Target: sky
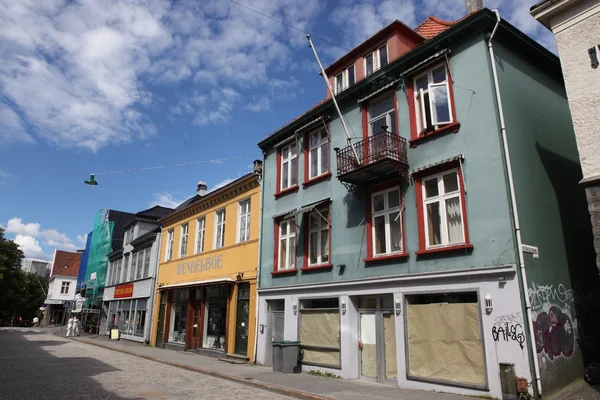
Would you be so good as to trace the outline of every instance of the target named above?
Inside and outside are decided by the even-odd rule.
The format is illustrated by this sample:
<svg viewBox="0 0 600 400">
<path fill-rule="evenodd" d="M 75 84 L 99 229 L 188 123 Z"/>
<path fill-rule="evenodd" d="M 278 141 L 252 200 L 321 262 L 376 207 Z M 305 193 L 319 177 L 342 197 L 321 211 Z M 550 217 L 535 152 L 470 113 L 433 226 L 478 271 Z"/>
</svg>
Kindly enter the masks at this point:
<svg viewBox="0 0 600 400">
<path fill-rule="evenodd" d="M 397 18 L 413 28 L 430 15 L 452 21 L 464 16 L 464 0 L 181 0 L 173 1 L 151 0 L 0 0 L 0 201 L 0 224 L 28 257 L 51 260 L 55 249 L 71 251 L 84 248 L 86 235 L 92 230 L 95 213 L 102 208 L 136 213 L 157 204 L 173 208 L 195 193 L 197 181 L 205 181 L 211 191 L 251 171 L 253 160 L 262 158 L 256 143 L 314 105 L 325 96 L 325 86 L 303 31 L 310 32 L 325 66 Z M 484 0 L 484 6 L 498 9 L 507 20 L 556 54 L 554 38 L 527 12 L 535 0 Z M 187 166 L 111 174 L 101 173 L 194 162 L 207 161 Z M 83 185 L 91 173 L 97 173 L 98 186 Z M 281 24 L 243 6 L 251 8 L 289 25 Z"/>
</svg>

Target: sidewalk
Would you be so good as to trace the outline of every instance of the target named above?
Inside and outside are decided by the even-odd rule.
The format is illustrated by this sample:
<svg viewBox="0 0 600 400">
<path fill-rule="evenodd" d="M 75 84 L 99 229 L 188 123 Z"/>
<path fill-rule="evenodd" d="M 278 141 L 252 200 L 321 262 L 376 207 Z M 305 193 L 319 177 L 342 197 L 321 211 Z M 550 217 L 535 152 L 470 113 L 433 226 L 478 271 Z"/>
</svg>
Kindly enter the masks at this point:
<svg viewBox="0 0 600 400">
<path fill-rule="evenodd" d="M 83 334 L 79 337 L 71 338 L 74 340 L 129 354 L 170 365 L 234 381 L 301 399 L 318 400 L 434 400 L 453 400 L 474 399 L 469 397 L 450 394 L 406 389 L 356 380 L 348 380 L 322 377 L 309 375 L 305 373 L 297 374 L 285 374 L 273 372 L 271 367 L 229 364 L 214 358 L 204 356 L 189 352 L 182 352 L 147 346 L 126 340 L 116 341 L 109 341 L 107 336 L 89 336 Z"/>
</svg>

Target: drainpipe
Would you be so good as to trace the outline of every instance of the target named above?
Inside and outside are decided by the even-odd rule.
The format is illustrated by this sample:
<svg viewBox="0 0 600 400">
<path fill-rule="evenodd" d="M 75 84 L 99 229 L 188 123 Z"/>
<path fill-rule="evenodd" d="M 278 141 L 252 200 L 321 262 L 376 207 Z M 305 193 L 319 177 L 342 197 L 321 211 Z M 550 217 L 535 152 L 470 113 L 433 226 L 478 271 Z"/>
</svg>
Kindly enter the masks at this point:
<svg viewBox="0 0 600 400">
<path fill-rule="evenodd" d="M 525 299 L 526 317 L 528 322 L 531 353 L 531 357 L 534 365 L 534 377 L 536 384 L 538 398 L 542 398 L 542 390 L 538 359 L 533 352 L 536 347 L 531 309 L 531 305 L 528 293 L 527 279 L 522 244 L 521 232 L 515 193 L 511 162 L 508 144 L 502 103 L 493 47 L 492 42 L 501 20 L 498 10 L 493 10 L 497 17 L 497 21 L 494 27 L 488 42 L 488 48 L 492 68 L 492 72 L 500 122 L 503 148 L 506 162 L 510 193 L 512 210 L 514 221 L 514 228 L 518 247 L 519 269 L 521 276 L 521 282 L 523 293 Z"/>
<path fill-rule="evenodd" d="M 264 180 L 266 164 L 266 153 L 263 153 L 263 159 L 261 175 L 258 177 L 260 186 L 260 193 L 261 197 L 260 204 L 259 222 L 258 243 L 258 257 L 256 285 L 257 290 L 256 294 L 255 315 L 255 327 L 254 350 L 254 365 L 256 362 L 258 349 L 259 319 L 259 302 L 258 289 L 260 285 L 260 277 L 262 254 L 262 237 L 261 233 L 263 228 L 263 222 L 264 200 L 265 196 L 264 191 Z"/>
</svg>

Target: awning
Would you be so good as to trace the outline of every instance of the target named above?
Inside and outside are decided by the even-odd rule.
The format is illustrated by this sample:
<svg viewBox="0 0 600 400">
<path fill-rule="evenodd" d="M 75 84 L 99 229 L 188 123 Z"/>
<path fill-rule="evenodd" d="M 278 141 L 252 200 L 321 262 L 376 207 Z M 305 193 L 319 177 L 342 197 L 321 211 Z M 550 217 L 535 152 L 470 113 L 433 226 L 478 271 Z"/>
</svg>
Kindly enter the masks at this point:
<svg viewBox="0 0 600 400">
<path fill-rule="evenodd" d="M 373 97 L 385 90 L 391 87 L 395 84 L 400 81 L 400 79 L 396 79 L 391 82 L 381 87 L 375 91 L 370 93 L 367 95 L 358 99 L 356 103 L 360 103 Z"/>
<path fill-rule="evenodd" d="M 442 165 L 454 162 L 460 160 L 464 160 L 464 158 L 463 154 L 461 154 L 442 160 L 411 170 L 410 173 L 412 175 L 431 168 Z"/>
<path fill-rule="evenodd" d="M 292 217 L 296 217 L 297 215 L 309 212 L 322 205 L 331 202 L 331 198 L 326 198 L 313 203 L 311 203 L 300 208 L 297 208 L 276 214 L 272 217 L 275 219 L 278 218 L 283 217 L 283 219 Z"/>
<path fill-rule="evenodd" d="M 210 279 L 207 280 L 187 282 L 174 284 L 170 284 L 161 286 L 159 284 L 158 290 L 162 290 L 174 288 L 182 288 L 194 286 L 202 286 L 211 284 L 224 283 L 232 283 L 236 281 L 234 279 L 227 277 L 222 278 Z"/>
<path fill-rule="evenodd" d="M 319 116 L 306 124 L 295 130 L 296 135 L 297 134 L 313 127 L 322 121 L 325 122 L 329 120 L 329 116 Z"/>
<path fill-rule="evenodd" d="M 294 135 L 283 140 L 277 143 L 274 147 L 277 148 L 282 147 L 282 146 L 291 142 L 295 140 L 297 140 L 297 136 L 295 133 Z"/>
<path fill-rule="evenodd" d="M 442 50 L 437 52 L 431 56 L 420 62 L 408 69 L 404 71 L 399 75 L 402 77 L 404 77 L 419 68 L 428 63 L 449 53 L 450 53 L 450 49 L 444 49 Z"/>
<path fill-rule="evenodd" d="M 297 209 L 298 208 L 294 208 L 294 209 L 289 210 L 275 214 L 271 217 L 274 219 L 276 219 L 282 217 L 282 216 L 294 213 Z"/>
</svg>

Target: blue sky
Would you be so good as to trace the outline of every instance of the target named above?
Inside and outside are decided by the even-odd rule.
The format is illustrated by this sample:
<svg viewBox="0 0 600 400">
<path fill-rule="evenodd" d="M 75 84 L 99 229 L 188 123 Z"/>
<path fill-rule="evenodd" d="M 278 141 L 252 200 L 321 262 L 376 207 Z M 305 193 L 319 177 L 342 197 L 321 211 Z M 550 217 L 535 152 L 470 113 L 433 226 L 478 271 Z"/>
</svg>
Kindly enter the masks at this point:
<svg viewBox="0 0 600 400">
<path fill-rule="evenodd" d="M 105 207 L 134 213 L 156 204 L 174 206 L 194 194 L 197 181 L 204 180 L 212 190 L 250 171 L 252 160 L 261 156 L 255 143 L 323 99 L 325 87 L 304 34 L 226 0 L 133 1 L 81 0 L 0 0 L 0 131 L 0 223 L 29 257 L 50 259 L 55 248 L 73 251 L 84 246 L 85 234 L 92 229 L 95 212 Z M 464 15 L 464 0 L 328 0 L 235 0 L 345 48 L 351 48 L 396 18 L 414 28 L 429 15 L 452 21 Z M 553 37 L 527 13 L 534 0 L 483 0 L 486 7 L 499 9 L 503 17 L 556 53 Z M 91 172 L 135 169 L 151 166 L 228 158 L 234 156 L 248 156 L 238 159 L 173 168 L 97 176 L 100 186 L 93 187 L 82 184 Z M 326 66 L 344 53 L 343 49 L 315 39 L 315 44 Z"/>
</svg>

